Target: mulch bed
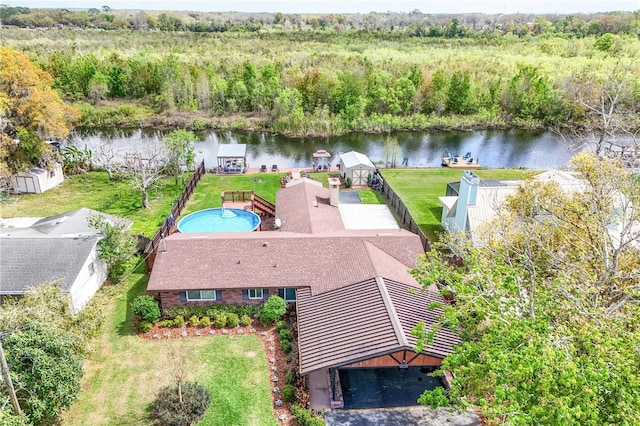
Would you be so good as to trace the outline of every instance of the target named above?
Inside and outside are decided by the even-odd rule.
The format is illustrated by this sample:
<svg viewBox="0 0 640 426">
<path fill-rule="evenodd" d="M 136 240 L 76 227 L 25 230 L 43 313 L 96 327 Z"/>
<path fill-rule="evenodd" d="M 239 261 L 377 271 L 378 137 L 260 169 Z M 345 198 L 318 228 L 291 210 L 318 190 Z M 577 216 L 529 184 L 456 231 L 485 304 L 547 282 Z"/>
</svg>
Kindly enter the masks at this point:
<svg viewBox="0 0 640 426">
<path fill-rule="evenodd" d="M 226 327 L 221 329 L 210 327 L 205 328 L 184 326 L 180 328 L 161 328 L 157 323 L 149 333 L 138 333 L 139 337 L 148 340 L 152 340 L 180 338 L 201 338 L 225 336 L 229 338 L 244 335 L 256 335 L 262 342 L 269 370 L 269 380 L 271 391 L 273 413 L 279 425 L 292 426 L 299 425 L 290 411 L 291 404 L 282 400 L 282 388 L 286 385 L 285 379 L 286 371 L 295 370 L 295 366 L 288 366 L 286 362 L 286 356 L 280 348 L 280 340 L 274 326 L 264 327 L 254 320 L 254 324 L 250 326 L 240 326 L 233 328 Z M 277 407 L 276 402 L 279 398 L 282 402 L 282 406 Z M 275 386 L 281 390 L 279 394 L 274 393 Z M 279 377 L 277 383 L 272 380 L 273 376 Z M 287 416 L 285 420 L 280 420 L 281 415 Z"/>
</svg>

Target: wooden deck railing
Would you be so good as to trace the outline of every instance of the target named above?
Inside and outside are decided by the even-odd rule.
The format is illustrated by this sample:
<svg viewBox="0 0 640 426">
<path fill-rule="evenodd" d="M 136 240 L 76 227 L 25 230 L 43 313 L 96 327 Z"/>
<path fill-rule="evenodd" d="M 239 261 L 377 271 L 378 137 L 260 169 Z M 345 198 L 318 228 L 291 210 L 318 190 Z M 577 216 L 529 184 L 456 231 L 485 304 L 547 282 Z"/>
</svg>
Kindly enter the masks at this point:
<svg viewBox="0 0 640 426">
<path fill-rule="evenodd" d="M 171 230 L 175 226 L 175 222 L 180 215 L 183 209 L 196 187 L 199 181 L 205 173 L 204 159 L 196 168 L 188 183 L 185 186 L 179 198 L 172 208 L 170 213 L 147 245 L 144 252 L 145 256 L 145 262 L 148 273 L 152 269 L 155 258 L 155 254 L 163 238 L 168 236 Z"/>
<path fill-rule="evenodd" d="M 221 194 L 222 205 L 226 202 L 251 202 L 251 207 L 252 211 L 269 216 L 275 216 L 275 205 L 258 195 L 252 190 L 231 190 L 229 191 L 223 191 Z"/>
</svg>

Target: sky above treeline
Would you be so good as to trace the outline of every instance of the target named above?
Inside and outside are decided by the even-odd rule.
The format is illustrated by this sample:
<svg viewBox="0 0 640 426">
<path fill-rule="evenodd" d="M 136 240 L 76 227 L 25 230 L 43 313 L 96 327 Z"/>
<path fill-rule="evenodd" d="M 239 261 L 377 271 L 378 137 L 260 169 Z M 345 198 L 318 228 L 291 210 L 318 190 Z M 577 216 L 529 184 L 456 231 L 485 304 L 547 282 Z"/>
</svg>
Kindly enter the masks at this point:
<svg viewBox="0 0 640 426">
<path fill-rule="evenodd" d="M 100 9 L 106 5 L 113 9 L 142 10 L 179 10 L 221 12 L 236 11 L 242 12 L 329 13 L 409 12 L 417 9 L 423 13 L 466 13 L 507 14 L 520 13 L 553 14 L 586 13 L 616 11 L 633 11 L 640 10 L 640 0 L 490 0 L 425 0 L 421 1 L 405 0 L 301 0 L 297 1 L 267 0 L 190 0 L 174 1 L 158 0 L 154 1 L 144 0 L 86 0 L 82 1 L 64 0 L 4 0 L 2 4 L 32 8 Z"/>
</svg>

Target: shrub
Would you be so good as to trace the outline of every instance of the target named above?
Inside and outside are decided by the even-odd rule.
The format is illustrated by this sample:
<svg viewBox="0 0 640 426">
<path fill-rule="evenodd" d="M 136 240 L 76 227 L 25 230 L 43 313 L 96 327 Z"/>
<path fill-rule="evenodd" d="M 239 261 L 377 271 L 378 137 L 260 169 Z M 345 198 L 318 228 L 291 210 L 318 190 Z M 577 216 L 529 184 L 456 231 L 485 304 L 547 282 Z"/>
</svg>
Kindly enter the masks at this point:
<svg viewBox="0 0 640 426">
<path fill-rule="evenodd" d="M 285 379 L 286 384 L 293 385 L 295 385 L 296 378 L 294 373 L 292 371 L 288 371 L 286 374 Z"/>
<path fill-rule="evenodd" d="M 433 390 L 429 391 L 430 390 L 425 391 L 418 399 L 419 404 L 428 406 L 432 408 L 445 407 L 449 406 L 449 399 L 445 389 L 442 387 L 438 387 Z"/>
<path fill-rule="evenodd" d="M 293 358 L 291 354 L 288 354 L 285 358 L 285 362 L 288 364 L 292 362 Z"/>
<path fill-rule="evenodd" d="M 290 341 L 292 337 L 292 336 L 291 332 L 287 329 L 282 329 L 284 330 L 280 330 L 279 334 L 280 338 L 282 341 L 286 340 Z"/>
<path fill-rule="evenodd" d="M 280 332 L 280 331 L 288 328 L 288 326 L 286 322 L 282 320 L 276 323 L 276 331 Z"/>
<path fill-rule="evenodd" d="M 152 296 L 146 295 L 142 295 L 135 298 L 132 302 L 131 307 L 133 314 L 137 316 L 142 320 L 148 321 L 152 323 L 156 323 L 160 317 L 160 310 L 156 302 Z"/>
<path fill-rule="evenodd" d="M 280 343 L 281 348 L 284 353 L 287 354 L 291 352 L 292 348 L 291 342 L 288 340 L 282 340 Z"/>
<path fill-rule="evenodd" d="M 295 404 L 291 406 L 291 411 L 294 416 L 298 422 L 302 426 L 324 426 L 325 422 L 321 418 L 313 416 L 312 412 Z"/>
<path fill-rule="evenodd" d="M 283 400 L 287 402 L 291 403 L 295 402 L 295 387 L 292 385 L 288 384 L 283 387 L 282 393 L 283 399 Z"/>
<path fill-rule="evenodd" d="M 205 328 L 210 327 L 211 322 L 210 317 L 206 316 L 204 316 L 200 321 L 200 327 Z"/>
<path fill-rule="evenodd" d="M 230 327 L 237 327 L 239 323 L 239 318 L 237 314 L 233 313 L 229 313 L 227 316 L 227 326 Z"/>
<path fill-rule="evenodd" d="M 174 321 L 172 320 L 164 320 L 159 322 L 159 326 L 162 328 L 169 328 L 174 326 Z"/>
<path fill-rule="evenodd" d="M 286 303 L 284 299 L 280 297 L 276 296 L 270 296 L 268 300 L 264 304 L 262 313 L 260 319 L 262 323 L 266 325 L 271 324 L 280 319 L 284 314 L 286 310 Z"/>
<path fill-rule="evenodd" d="M 151 411 L 151 416 L 156 420 L 158 424 L 178 426 L 189 426 L 196 423 L 206 411 L 210 403 L 211 399 L 210 393 L 206 387 L 198 383 L 188 382 L 182 382 L 182 391 L 183 403 L 181 404 L 179 400 L 178 391 L 175 385 L 171 385 L 161 388 L 152 404 Z"/>
<path fill-rule="evenodd" d="M 144 320 L 143 320 L 139 322 L 138 327 L 139 331 L 142 333 L 146 333 L 152 330 L 153 326 L 153 325 L 150 321 Z"/>
<path fill-rule="evenodd" d="M 347 177 L 344 182 L 346 188 L 350 188 L 352 184 L 352 182 L 351 178 Z"/>
<path fill-rule="evenodd" d="M 175 317 L 173 321 L 175 327 L 179 328 L 184 326 L 185 322 L 184 317 L 180 315 L 179 315 Z"/>
<path fill-rule="evenodd" d="M 231 313 L 235 313 L 239 316 L 246 315 L 257 318 L 259 317 L 262 311 L 262 304 L 240 305 L 229 305 L 215 304 L 217 305 L 201 306 L 179 306 L 163 309 L 162 314 L 163 319 L 174 319 L 177 315 L 181 315 L 185 318 L 189 318 L 193 315 L 200 317 L 207 316 L 213 319 L 217 313 L 222 313 L 226 314 Z"/>
<path fill-rule="evenodd" d="M 190 317 L 188 322 L 190 327 L 197 327 L 199 324 L 199 318 L 196 316 L 194 315 Z"/>
<path fill-rule="evenodd" d="M 222 328 L 226 326 L 227 324 L 227 316 L 224 314 L 220 313 L 215 315 L 214 320 L 214 327 L 217 328 Z"/>
<path fill-rule="evenodd" d="M 250 316 L 245 314 L 246 315 L 242 315 L 239 320 L 239 324 L 243 326 L 248 326 L 251 324 L 251 320 L 252 321 Z"/>
</svg>

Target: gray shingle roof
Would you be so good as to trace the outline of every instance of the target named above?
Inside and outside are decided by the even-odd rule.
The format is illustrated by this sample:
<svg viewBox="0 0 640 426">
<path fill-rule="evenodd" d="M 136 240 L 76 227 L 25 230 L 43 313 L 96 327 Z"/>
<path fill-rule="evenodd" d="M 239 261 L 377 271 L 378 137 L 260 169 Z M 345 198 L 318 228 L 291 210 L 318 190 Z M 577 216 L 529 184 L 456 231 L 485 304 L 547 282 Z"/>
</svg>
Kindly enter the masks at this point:
<svg viewBox="0 0 640 426">
<path fill-rule="evenodd" d="M 127 219 L 120 218 L 94 210 L 86 208 L 79 209 L 40 219 L 27 228 L 14 228 L 6 227 L 0 228 L 0 234 L 4 237 L 18 238 L 41 237 L 73 237 L 91 235 L 97 235 L 97 230 L 88 225 L 87 220 L 90 216 L 101 215 L 105 217 L 110 221 L 114 223 L 124 223 L 127 229 L 131 226 L 133 222 Z"/>
<path fill-rule="evenodd" d="M 58 279 L 62 280 L 61 288 L 64 292 L 68 292 L 98 240 L 96 236 L 73 238 L 0 238 L 0 294 L 22 294 L 25 287 L 47 283 Z"/>
</svg>

